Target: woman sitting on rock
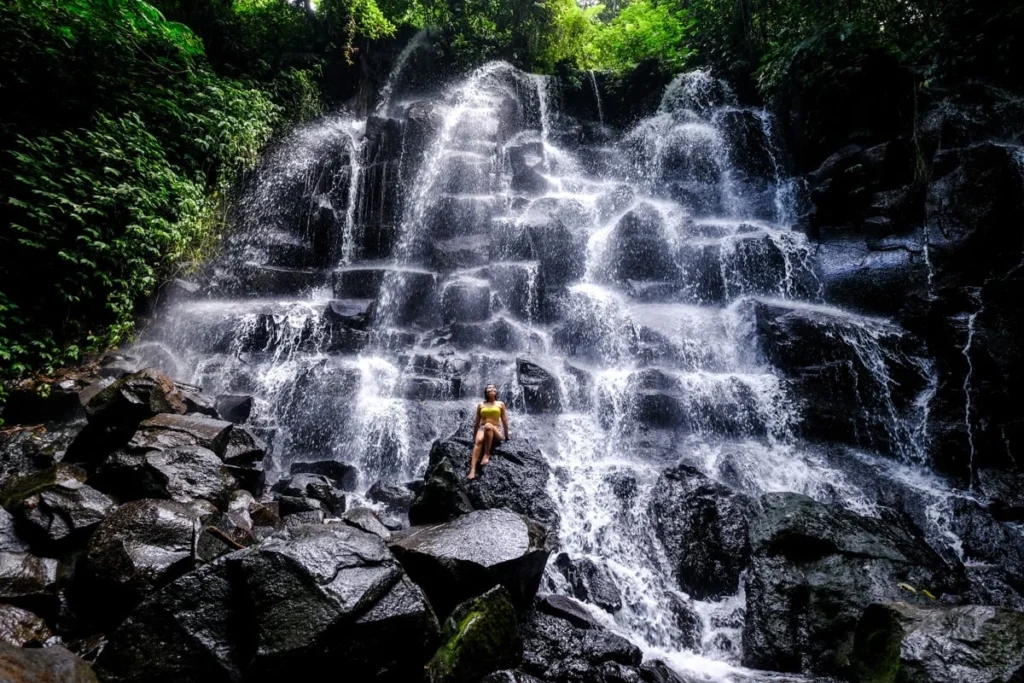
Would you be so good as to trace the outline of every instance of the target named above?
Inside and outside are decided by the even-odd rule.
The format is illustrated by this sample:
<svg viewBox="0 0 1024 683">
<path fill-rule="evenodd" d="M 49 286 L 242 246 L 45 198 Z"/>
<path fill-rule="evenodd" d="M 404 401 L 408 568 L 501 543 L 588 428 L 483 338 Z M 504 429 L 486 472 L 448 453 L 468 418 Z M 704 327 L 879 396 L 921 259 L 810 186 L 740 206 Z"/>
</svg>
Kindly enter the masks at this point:
<svg viewBox="0 0 1024 683">
<path fill-rule="evenodd" d="M 500 444 L 502 440 L 499 424 L 503 427 L 503 438 L 507 441 L 509 437 L 507 413 L 505 404 L 497 399 L 498 392 L 495 384 L 488 384 L 484 390 L 485 401 L 478 404 L 476 412 L 474 427 L 475 438 L 468 479 L 475 479 L 477 475 L 476 470 L 478 463 L 482 466 L 488 464 L 492 447 L 495 443 Z"/>
</svg>

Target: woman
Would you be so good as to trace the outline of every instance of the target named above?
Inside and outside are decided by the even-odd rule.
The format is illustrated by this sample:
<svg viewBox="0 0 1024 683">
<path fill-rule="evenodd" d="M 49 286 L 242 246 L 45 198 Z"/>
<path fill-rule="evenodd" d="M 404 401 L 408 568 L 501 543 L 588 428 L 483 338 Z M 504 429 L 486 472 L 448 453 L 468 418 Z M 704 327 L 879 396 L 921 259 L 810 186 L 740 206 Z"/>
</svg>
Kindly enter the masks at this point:
<svg viewBox="0 0 1024 683">
<path fill-rule="evenodd" d="M 497 390 L 495 385 L 489 383 L 484 390 L 485 401 L 478 404 L 474 426 L 475 439 L 471 459 L 470 471 L 468 477 L 471 481 L 477 477 L 476 469 L 478 464 L 482 466 L 488 464 L 492 447 L 496 439 L 499 445 L 503 439 L 499 430 L 499 421 L 503 429 L 503 438 L 506 442 L 509 438 L 507 414 L 505 403 L 497 400 Z"/>
</svg>

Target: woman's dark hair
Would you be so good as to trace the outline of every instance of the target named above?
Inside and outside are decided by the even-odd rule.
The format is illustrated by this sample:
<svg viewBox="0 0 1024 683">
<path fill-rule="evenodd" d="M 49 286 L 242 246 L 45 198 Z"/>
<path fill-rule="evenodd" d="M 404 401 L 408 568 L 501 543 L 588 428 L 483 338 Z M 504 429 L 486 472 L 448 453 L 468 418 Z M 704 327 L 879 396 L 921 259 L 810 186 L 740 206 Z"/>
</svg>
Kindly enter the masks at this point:
<svg viewBox="0 0 1024 683">
<path fill-rule="evenodd" d="M 485 386 L 483 392 L 483 396 L 486 402 L 486 400 L 488 400 L 487 392 L 489 387 L 494 387 L 495 392 L 496 396 L 496 400 L 498 394 L 497 387 L 496 385 L 492 383 Z"/>
</svg>

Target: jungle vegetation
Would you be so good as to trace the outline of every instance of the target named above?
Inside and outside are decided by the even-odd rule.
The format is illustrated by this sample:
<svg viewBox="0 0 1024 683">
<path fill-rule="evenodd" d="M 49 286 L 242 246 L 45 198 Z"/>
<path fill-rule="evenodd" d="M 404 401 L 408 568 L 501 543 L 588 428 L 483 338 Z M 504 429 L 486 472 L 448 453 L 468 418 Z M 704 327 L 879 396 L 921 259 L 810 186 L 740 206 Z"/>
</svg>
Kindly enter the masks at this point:
<svg viewBox="0 0 1024 683">
<path fill-rule="evenodd" d="M 414 28 L 430 28 L 452 68 L 468 68 L 487 58 L 503 58 L 529 70 L 586 69 L 626 72 L 641 64 L 668 72 L 705 64 L 767 99 L 794 79 L 807 85 L 840 79 L 868 54 L 884 54 L 913 70 L 923 84 L 983 79 L 990 85 L 1021 87 L 1024 5 L 990 0 L 610 0 L 603 4 L 587 0 L 21 0 L 9 0 L 0 7 L 0 287 L 0 375 L 45 371 L 129 339 L 139 306 L 161 282 L 203 259 L 221 232 L 228 189 L 276 135 L 343 99 L 337 83 L 355 83 L 366 51 Z"/>
</svg>

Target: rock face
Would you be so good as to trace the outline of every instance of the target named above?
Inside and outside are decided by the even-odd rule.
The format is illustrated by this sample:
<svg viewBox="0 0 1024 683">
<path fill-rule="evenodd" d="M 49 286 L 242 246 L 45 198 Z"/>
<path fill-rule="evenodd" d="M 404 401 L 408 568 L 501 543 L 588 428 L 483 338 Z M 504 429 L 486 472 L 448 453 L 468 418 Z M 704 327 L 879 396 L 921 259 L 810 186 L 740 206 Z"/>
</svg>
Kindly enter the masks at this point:
<svg viewBox="0 0 1024 683">
<path fill-rule="evenodd" d="M 412 525 L 446 521 L 456 515 L 475 510 L 504 508 L 527 516 L 543 524 L 554 535 L 559 523 L 556 508 L 547 491 L 551 468 L 542 454 L 525 442 L 512 440 L 493 450 L 489 464 L 481 468 L 478 478 L 472 481 L 465 480 L 473 444 L 469 439 L 452 438 L 435 442 L 432 447 L 423 490 L 418 494 L 409 511 L 409 518 Z"/>
<path fill-rule="evenodd" d="M 789 381 L 805 407 L 801 431 L 806 437 L 827 442 L 843 442 L 896 456 L 903 456 L 911 437 L 902 430 L 898 416 L 911 414 L 919 395 L 929 384 L 923 360 L 927 353 L 920 341 L 897 326 L 882 320 L 851 315 L 840 310 L 796 304 L 783 304 L 760 301 L 754 303 L 757 336 L 763 354 Z"/>
<path fill-rule="evenodd" d="M 0 491 L 0 504 L 22 522 L 42 544 L 51 547 L 65 543 L 80 537 L 99 524 L 113 508 L 113 502 L 103 494 L 85 484 L 87 473 L 79 467 L 58 464 L 53 467 L 38 473 L 12 479 Z"/>
<path fill-rule="evenodd" d="M 445 523 L 417 526 L 393 534 L 390 548 L 414 581 L 423 588 L 438 615 L 446 618 L 458 603 L 478 595 L 499 584 L 505 587 L 517 609 L 525 609 L 536 594 L 549 552 L 545 548 L 547 530 L 521 515 L 505 510 L 483 510 L 472 512 Z"/>
<path fill-rule="evenodd" d="M 428 680 L 432 683 L 474 683 L 484 676 L 501 669 L 518 666 L 522 658 L 522 647 L 515 610 L 507 591 L 500 585 L 479 596 L 458 605 L 446 621 L 441 636 L 441 645 L 428 665 Z"/>
<path fill-rule="evenodd" d="M 870 605 L 858 623 L 848 674 L 854 680 L 894 683 L 898 681 L 918 681 L 930 683 L 994 682 L 1018 680 L 1024 673 L 1024 613 L 983 606 L 930 606 L 925 608 L 899 603 Z"/>
<path fill-rule="evenodd" d="M 655 485 L 650 506 L 650 514 L 669 561 L 674 565 L 680 588 L 697 600 L 714 599 L 737 592 L 741 573 L 748 564 L 750 553 L 746 515 L 749 502 L 745 497 L 709 479 L 694 468 L 683 465 L 663 472 Z"/>
<path fill-rule="evenodd" d="M 418 587 L 411 583 L 379 538 L 346 525 L 292 527 L 252 549 L 236 552 L 183 577 L 151 596 L 115 631 L 96 664 L 104 681 L 272 681 L 285 676 L 312 675 L 326 667 L 345 672 L 354 679 L 399 682 L 417 679 L 437 642 L 438 624 Z"/>
<path fill-rule="evenodd" d="M 46 648 L 19 648 L 6 643 L 0 643 L 0 680 L 11 683 L 99 683 L 99 679 L 88 664 L 59 645 Z"/>
<path fill-rule="evenodd" d="M 751 563 L 745 582 L 747 610 L 743 633 L 743 665 L 780 671 L 835 674 L 845 666 L 857 622 L 866 607 L 873 602 L 887 600 L 931 600 L 920 593 L 912 593 L 899 584 L 928 591 L 937 596 L 960 588 L 960 577 L 943 563 L 940 557 L 893 514 L 881 519 L 864 518 L 839 507 L 818 503 L 800 494 L 776 493 L 763 495 L 752 507 L 750 522 Z"/>
</svg>

